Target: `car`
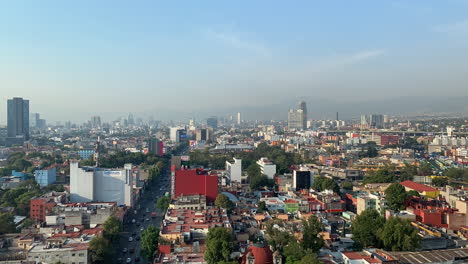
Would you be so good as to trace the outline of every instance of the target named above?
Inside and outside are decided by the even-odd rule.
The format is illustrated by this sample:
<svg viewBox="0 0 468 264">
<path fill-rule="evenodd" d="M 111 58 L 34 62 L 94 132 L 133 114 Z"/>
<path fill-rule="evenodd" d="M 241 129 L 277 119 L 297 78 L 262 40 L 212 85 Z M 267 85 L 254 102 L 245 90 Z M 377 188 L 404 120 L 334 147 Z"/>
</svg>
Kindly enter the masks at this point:
<svg viewBox="0 0 468 264">
<path fill-rule="evenodd" d="M 149 221 L 149 218 L 146 218 L 145 221 Z"/>
<path fill-rule="evenodd" d="M 132 259 L 131 258 L 127 258 L 126 263 L 131 263 L 132 261 Z"/>
<path fill-rule="evenodd" d="M 133 241 L 133 237 L 131 235 L 128 239 L 128 242 L 132 242 Z"/>
<path fill-rule="evenodd" d="M 144 227 L 142 227 L 141 226 L 140 231 L 144 231 Z"/>
<path fill-rule="evenodd" d="M 132 219 L 132 223 L 135 223 L 137 221 L 134 219 Z"/>
<path fill-rule="evenodd" d="M 128 249 L 127 248 L 123 248 L 122 252 L 125 253 L 127 253 Z"/>
</svg>

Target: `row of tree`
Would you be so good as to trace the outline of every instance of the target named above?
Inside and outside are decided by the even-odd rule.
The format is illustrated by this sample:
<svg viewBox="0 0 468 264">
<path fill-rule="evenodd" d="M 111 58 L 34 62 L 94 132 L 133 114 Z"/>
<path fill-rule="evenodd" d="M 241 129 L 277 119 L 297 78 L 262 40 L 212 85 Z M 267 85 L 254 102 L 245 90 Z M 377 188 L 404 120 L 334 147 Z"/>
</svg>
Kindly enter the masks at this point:
<svg viewBox="0 0 468 264">
<path fill-rule="evenodd" d="M 352 222 L 351 231 L 355 242 L 354 246 L 356 250 L 362 250 L 362 248 L 371 247 L 383 248 L 390 251 L 411 251 L 419 248 L 421 238 L 418 234 L 418 230 L 411 226 L 410 221 L 401 219 L 393 216 L 387 220 L 374 209 L 366 209 Z"/>
</svg>

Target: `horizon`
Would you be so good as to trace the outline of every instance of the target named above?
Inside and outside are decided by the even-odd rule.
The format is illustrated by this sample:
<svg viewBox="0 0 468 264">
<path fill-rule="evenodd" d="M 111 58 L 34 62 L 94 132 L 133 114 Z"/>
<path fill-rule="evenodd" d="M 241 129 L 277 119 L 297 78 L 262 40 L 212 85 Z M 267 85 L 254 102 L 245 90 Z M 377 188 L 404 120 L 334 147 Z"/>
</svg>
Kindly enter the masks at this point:
<svg viewBox="0 0 468 264">
<path fill-rule="evenodd" d="M 453 0 L 444 2 L 432 1 L 417 2 L 393 1 L 378 3 L 369 0 L 358 3 L 313 3 L 302 1 L 297 3 L 243 2 L 230 3 L 211 1 L 184 4 L 144 1 L 137 4 L 120 1 L 78 2 L 41 1 L 11 2 L 0 5 L 0 30 L 3 40 L 0 44 L 0 68 L 4 74 L 0 102 L 0 124 L 6 124 L 6 99 L 20 97 L 30 100 L 31 113 L 36 112 L 49 121 L 84 121 L 97 114 L 107 120 L 130 113 L 137 115 L 154 116 L 158 120 L 165 120 L 197 118 L 241 112 L 246 120 L 265 119 L 269 117 L 285 118 L 287 114 L 283 109 L 296 108 L 297 101 L 306 97 L 312 120 L 335 115 L 333 109 L 357 117 L 359 112 L 366 114 L 365 102 L 391 114 L 391 108 L 373 103 L 403 97 L 425 97 L 446 99 L 468 96 L 468 17 L 467 13 L 468 1 Z M 441 103 L 442 112 L 468 113 L 468 108 Z M 427 107 L 421 102 L 417 107 L 405 106 L 406 113 L 424 112 Z M 322 102 L 330 103 L 323 107 Z"/>
</svg>

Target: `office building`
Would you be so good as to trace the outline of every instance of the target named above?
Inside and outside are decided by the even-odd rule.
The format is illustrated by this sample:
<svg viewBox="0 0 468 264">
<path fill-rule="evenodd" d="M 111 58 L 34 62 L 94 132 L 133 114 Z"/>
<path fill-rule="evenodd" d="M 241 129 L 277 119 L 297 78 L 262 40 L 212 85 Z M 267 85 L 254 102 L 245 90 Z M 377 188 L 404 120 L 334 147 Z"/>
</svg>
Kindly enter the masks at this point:
<svg viewBox="0 0 468 264">
<path fill-rule="evenodd" d="M 242 170 L 242 161 L 241 159 L 233 158 L 233 161 L 226 161 L 226 171 L 232 183 L 234 181 L 238 182 L 241 182 Z"/>
<path fill-rule="evenodd" d="M 87 160 L 94 155 L 94 149 L 81 149 L 79 150 L 78 151 L 78 155 L 79 155 L 81 159 L 86 160 Z"/>
<path fill-rule="evenodd" d="M 293 185 L 292 187 L 297 191 L 304 189 L 309 189 L 313 185 L 313 181 L 314 179 L 312 174 L 311 171 L 307 170 L 294 170 L 293 173 Z"/>
<path fill-rule="evenodd" d="M 241 118 L 241 114 L 239 111 L 237 114 L 237 125 L 240 126 L 242 121 Z"/>
<path fill-rule="evenodd" d="M 91 119 L 91 127 L 94 128 L 100 128 L 101 126 L 101 120 L 100 116 L 92 116 Z"/>
<path fill-rule="evenodd" d="M 151 153 L 155 154 L 159 156 L 162 156 L 163 154 L 163 142 L 160 140 L 156 138 L 150 138 L 148 141 L 148 152 Z"/>
<path fill-rule="evenodd" d="M 127 121 L 127 125 L 128 125 L 130 126 L 135 124 L 133 115 L 134 114 L 130 113 L 128 115 Z"/>
<path fill-rule="evenodd" d="M 303 100 L 299 104 L 299 109 L 297 110 L 291 109 L 288 114 L 288 129 L 291 130 L 303 130 L 307 129 L 307 109 L 306 104 Z"/>
<path fill-rule="evenodd" d="M 212 128 L 215 129 L 218 127 L 218 119 L 215 117 L 209 117 L 211 118 L 207 118 L 207 126 Z"/>
<path fill-rule="evenodd" d="M 258 160 L 257 163 L 260 167 L 261 173 L 265 175 L 270 179 L 273 179 L 275 174 L 276 174 L 276 165 L 271 162 L 268 158 L 263 157 Z"/>
<path fill-rule="evenodd" d="M 7 100 L 7 143 L 11 145 L 12 144 L 22 144 L 25 140 L 29 140 L 29 100 L 24 100 L 21 98 L 15 98 Z"/>
<path fill-rule="evenodd" d="M 369 115 L 361 115 L 361 127 L 364 128 L 374 128 L 379 129 L 383 128 L 384 120 L 384 116 L 380 114 L 373 114 Z"/>
<path fill-rule="evenodd" d="M 307 115 L 307 111 L 306 102 L 304 101 L 300 101 L 299 104 L 299 110 L 302 110 L 302 128 L 304 131 L 307 127 L 307 120 L 308 116 Z"/>
<path fill-rule="evenodd" d="M 40 114 L 38 113 L 31 113 L 30 116 L 30 128 L 36 128 L 37 126 L 38 121 L 40 118 Z"/>
<path fill-rule="evenodd" d="M 186 196 L 189 195 L 202 195 L 206 196 L 206 201 L 209 203 L 213 203 L 218 195 L 218 174 L 211 174 L 207 171 L 202 169 L 190 169 L 186 170 L 175 170 L 174 181 L 172 182 L 174 191 L 174 199 L 182 195 Z"/>
<path fill-rule="evenodd" d="M 187 139 L 187 132 L 185 128 L 179 127 L 171 127 L 170 130 L 170 140 L 175 143 L 178 143 L 182 141 L 186 141 Z"/>
<path fill-rule="evenodd" d="M 77 202 L 81 203 L 86 202 L 115 202 L 119 205 L 133 206 L 133 197 L 132 193 L 133 187 L 133 176 L 134 170 L 131 164 L 125 164 L 124 169 L 108 169 L 93 167 L 80 167 L 78 162 L 71 162 L 70 167 L 70 196 L 71 202 Z"/>
<path fill-rule="evenodd" d="M 56 181 L 57 172 L 55 167 L 51 167 L 47 168 L 44 168 L 40 170 L 35 170 L 34 172 L 34 176 L 37 183 L 42 187 L 48 186 Z"/>
</svg>

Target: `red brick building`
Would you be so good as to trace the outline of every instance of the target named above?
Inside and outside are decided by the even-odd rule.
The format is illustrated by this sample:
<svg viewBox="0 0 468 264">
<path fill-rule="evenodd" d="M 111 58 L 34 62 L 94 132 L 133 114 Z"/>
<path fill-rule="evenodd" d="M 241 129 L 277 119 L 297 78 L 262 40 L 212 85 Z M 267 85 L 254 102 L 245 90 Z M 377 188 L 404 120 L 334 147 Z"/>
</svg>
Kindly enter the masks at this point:
<svg viewBox="0 0 468 264">
<path fill-rule="evenodd" d="M 40 197 L 31 199 L 30 202 L 30 219 L 41 222 L 45 222 L 45 217 L 52 209 L 57 203 L 66 203 L 66 193 L 57 193 L 53 192 L 44 195 Z"/>
</svg>

